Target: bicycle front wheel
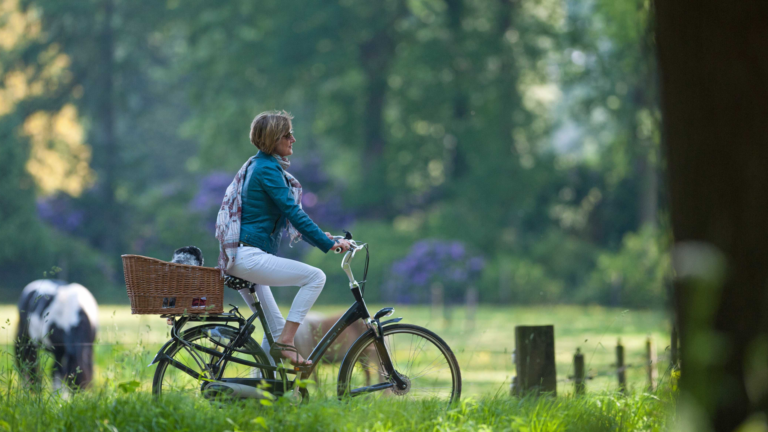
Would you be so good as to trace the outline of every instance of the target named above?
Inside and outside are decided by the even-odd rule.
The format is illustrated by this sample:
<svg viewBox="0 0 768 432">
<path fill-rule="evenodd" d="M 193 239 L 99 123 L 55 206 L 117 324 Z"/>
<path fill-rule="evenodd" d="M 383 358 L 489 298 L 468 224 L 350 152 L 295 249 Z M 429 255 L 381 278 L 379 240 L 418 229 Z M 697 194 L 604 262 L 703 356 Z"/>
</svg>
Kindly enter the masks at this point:
<svg viewBox="0 0 768 432">
<path fill-rule="evenodd" d="M 459 400 L 461 392 L 461 377 L 459 365 L 449 346 L 436 334 L 424 328 L 406 324 L 396 324 L 383 327 L 384 343 L 396 371 L 408 385 L 405 389 L 390 388 L 382 391 L 371 391 L 381 383 L 392 382 L 380 362 L 374 345 L 375 337 L 371 332 L 363 336 L 349 350 L 340 369 L 338 387 L 338 396 L 354 396 L 365 394 L 374 397 L 390 396 L 414 400 L 431 399 L 451 403 Z"/>
<path fill-rule="evenodd" d="M 200 395 L 204 382 L 222 378 L 258 378 L 269 379 L 273 378 L 273 372 L 240 364 L 234 361 L 225 361 L 218 365 L 219 356 L 210 353 L 221 353 L 224 346 L 230 345 L 231 341 L 228 337 L 237 334 L 237 328 L 220 325 L 202 325 L 188 330 L 182 333 L 182 337 L 190 345 L 174 342 L 163 352 L 168 357 L 161 359 L 158 363 L 153 382 L 153 394 L 164 394 L 175 392 Z M 233 357 L 260 364 L 270 364 L 269 360 L 261 349 L 251 349 L 248 353 L 238 350 L 233 353 Z M 249 337 L 244 348 L 253 347 L 258 342 Z"/>
</svg>

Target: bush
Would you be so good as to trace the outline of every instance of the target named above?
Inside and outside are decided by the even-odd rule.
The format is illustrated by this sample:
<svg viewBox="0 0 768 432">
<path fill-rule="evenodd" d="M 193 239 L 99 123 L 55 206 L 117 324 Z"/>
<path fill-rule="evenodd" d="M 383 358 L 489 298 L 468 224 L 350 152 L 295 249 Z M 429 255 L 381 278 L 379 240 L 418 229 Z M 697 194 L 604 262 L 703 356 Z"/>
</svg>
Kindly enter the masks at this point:
<svg viewBox="0 0 768 432">
<path fill-rule="evenodd" d="M 666 288 L 671 270 L 671 263 L 665 238 L 659 230 L 651 227 L 647 227 L 636 233 L 629 233 L 624 236 L 621 249 L 617 252 L 605 252 L 599 255 L 595 269 L 576 295 L 578 301 L 629 307 L 658 307 L 664 305 L 666 298 Z"/>
<path fill-rule="evenodd" d="M 428 302 L 430 299 L 431 287 L 438 283 L 444 287 L 444 299 L 449 302 L 461 301 L 468 286 L 478 280 L 485 265 L 485 261 L 481 256 L 468 253 L 463 242 L 429 239 L 419 241 L 412 246 L 407 256 L 393 263 L 390 270 L 390 279 L 384 287 L 399 303 Z"/>
<path fill-rule="evenodd" d="M 562 281 L 551 277 L 544 266 L 521 257 L 506 255 L 502 255 L 492 261 L 484 272 L 481 283 L 483 290 L 481 297 L 486 301 L 493 301 L 497 300 L 503 303 L 510 302 L 514 304 L 537 304 L 558 302 L 563 301 L 564 285 Z"/>
</svg>

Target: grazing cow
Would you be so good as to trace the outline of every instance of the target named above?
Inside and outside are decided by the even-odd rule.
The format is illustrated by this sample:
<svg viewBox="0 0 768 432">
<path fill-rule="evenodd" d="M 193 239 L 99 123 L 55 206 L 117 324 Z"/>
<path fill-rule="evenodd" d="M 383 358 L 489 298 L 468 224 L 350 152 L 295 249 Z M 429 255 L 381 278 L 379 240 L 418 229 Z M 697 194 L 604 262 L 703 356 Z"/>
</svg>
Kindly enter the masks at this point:
<svg viewBox="0 0 768 432">
<path fill-rule="evenodd" d="M 305 358 L 307 358 L 316 345 L 319 343 L 327 331 L 331 329 L 341 316 L 324 317 L 321 315 L 313 313 L 309 313 L 295 335 L 295 345 L 300 354 Z M 366 326 L 361 320 L 357 320 L 356 322 L 346 328 L 328 348 L 325 353 L 322 359 L 324 362 L 333 364 L 340 363 L 351 346 L 360 336 L 368 330 Z M 373 359 L 377 358 L 375 351 L 370 346 L 365 353 L 369 358 Z M 366 381 L 370 386 L 370 371 L 366 368 Z M 315 380 L 317 383 L 317 375 Z"/>
<path fill-rule="evenodd" d="M 28 381 L 36 382 L 38 371 L 38 349 L 43 348 L 53 352 L 55 360 L 53 375 L 54 388 L 58 390 L 64 384 L 69 388 L 86 388 L 93 378 L 93 343 L 95 339 L 98 322 L 98 313 L 97 304 L 91 293 L 83 285 L 55 280 L 37 280 L 27 285 L 22 292 L 18 305 L 20 317 L 16 342 L 16 360 Z"/>
</svg>

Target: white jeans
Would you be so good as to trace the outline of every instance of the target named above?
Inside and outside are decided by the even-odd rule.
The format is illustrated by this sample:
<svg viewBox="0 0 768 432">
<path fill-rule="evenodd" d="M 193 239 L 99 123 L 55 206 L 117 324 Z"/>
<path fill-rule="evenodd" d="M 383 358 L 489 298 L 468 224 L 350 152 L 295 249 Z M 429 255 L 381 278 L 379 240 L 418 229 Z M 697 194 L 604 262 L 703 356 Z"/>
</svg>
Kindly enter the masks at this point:
<svg viewBox="0 0 768 432">
<path fill-rule="evenodd" d="M 239 278 L 258 284 L 256 288 L 256 294 L 262 306 L 268 325 L 276 341 L 280 335 L 286 322 L 277 306 L 269 286 L 301 286 L 294 300 L 286 320 L 301 324 L 324 287 L 326 276 L 322 270 L 297 261 L 281 258 L 254 247 L 240 247 L 237 252 L 235 261 L 228 273 Z M 239 290 L 246 303 L 250 305 L 248 289 Z M 267 349 L 266 336 L 262 344 Z"/>
</svg>

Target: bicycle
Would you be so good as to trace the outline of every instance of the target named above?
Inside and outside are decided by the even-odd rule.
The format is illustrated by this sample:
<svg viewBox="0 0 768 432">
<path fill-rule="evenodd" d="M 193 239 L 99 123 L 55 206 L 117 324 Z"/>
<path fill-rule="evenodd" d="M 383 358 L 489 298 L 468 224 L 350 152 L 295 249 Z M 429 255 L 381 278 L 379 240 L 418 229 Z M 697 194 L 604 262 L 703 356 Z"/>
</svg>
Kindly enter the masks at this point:
<svg viewBox="0 0 768 432">
<path fill-rule="evenodd" d="M 264 398 L 264 388 L 274 395 L 282 395 L 292 391 L 295 398 L 306 401 L 310 393 L 300 382 L 309 378 L 328 348 L 347 326 L 361 318 L 369 329 L 356 340 L 346 353 L 340 365 L 336 392 L 339 398 L 375 394 L 386 394 L 413 399 L 434 398 L 449 403 L 459 400 L 461 392 L 461 375 L 459 365 L 449 346 L 437 335 L 428 329 L 408 324 L 398 324 L 403 318 L 381 320 L 394 314 L 394 308 L 386 307 L 377 312 L 372 318 L 363 299 L 370 256 L 367 243 L 358 244 L 348 232 L 345 237 L 352 246 L 343 256 L 341 266 L 349 279 L 351 293 L 356 301 L 323 337 L 308 357 L 313 364 L 287 367 L 276 363 L 250 335 L 256 330 L 253 322 L 258 318 L 270 347 L 274 340 L 254 289 L 250 289 L 252 305 L 256 312 L 246 319 L 235 306 L 227 313 L 204 315 L 163 315 L 171 326 L 171 338 L 159 351 L 150 365 L 157 364 L 153 382 L 153 393 L 158 395 L 171 391 L 185 391 L 202 394 L 205 398 Z M 353 276 L 351 263 L 357 252 L 362 250 L 366 252 L 363 280 L 358 283 Z M 189 322 L 204 322 L 198 326 L 182 330 Z M 373 384 L 369 382 L 369 375 L 378 376 L 380 382 Z"/>
</svg>

